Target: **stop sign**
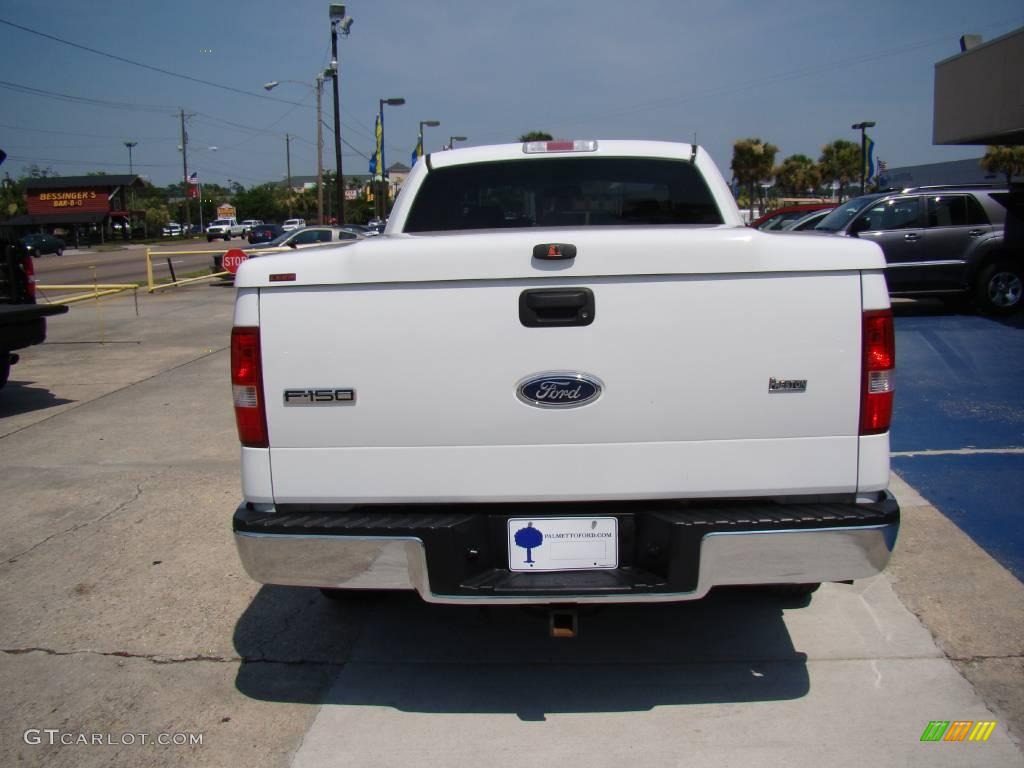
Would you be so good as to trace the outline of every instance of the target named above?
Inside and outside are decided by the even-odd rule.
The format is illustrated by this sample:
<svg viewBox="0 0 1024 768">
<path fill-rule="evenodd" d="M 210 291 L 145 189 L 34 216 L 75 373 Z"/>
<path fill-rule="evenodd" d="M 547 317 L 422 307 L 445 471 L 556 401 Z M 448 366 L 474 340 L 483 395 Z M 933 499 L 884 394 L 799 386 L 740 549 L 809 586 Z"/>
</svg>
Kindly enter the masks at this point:
<svg viewBox="0 0 1024 768">
<path fill-rule="evenodd" d="M 247 259 L 247 255 L 242 249 L 231 249 L 225 253 L 222 259 L 222 267 L 231 274 L 235 274 L 240 265 Z"/>
</svg>

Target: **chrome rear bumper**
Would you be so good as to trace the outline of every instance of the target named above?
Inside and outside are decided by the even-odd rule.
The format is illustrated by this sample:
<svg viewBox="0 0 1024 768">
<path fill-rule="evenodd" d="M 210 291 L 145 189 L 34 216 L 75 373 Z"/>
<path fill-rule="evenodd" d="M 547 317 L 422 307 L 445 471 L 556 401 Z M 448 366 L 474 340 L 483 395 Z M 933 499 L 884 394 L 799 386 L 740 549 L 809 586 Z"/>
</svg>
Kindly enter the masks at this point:
<svg viewBox="0 0 1024 768">
<path fill-rule="evenodd" d="M 424 542 L 418 537 L 311 535 L 235 531 L 239 555 L 248 574 L 259 583 L 347 589 L 415 589 L 425 601 L 434 603 L 513 604 L 665 602 L 700 599 L 714 586 L 828 582 L 864 578 L 880 573 L 889 561 L 899 526 L 896 522 L 879 525 L 780 530 L 711 532 L 701 538 L 696 588 L 685 592 L 638 592 L 607 594 L 563 593 L 556 595 L 508 594 L 439 594 L 432 590 Z"/>
</svg>

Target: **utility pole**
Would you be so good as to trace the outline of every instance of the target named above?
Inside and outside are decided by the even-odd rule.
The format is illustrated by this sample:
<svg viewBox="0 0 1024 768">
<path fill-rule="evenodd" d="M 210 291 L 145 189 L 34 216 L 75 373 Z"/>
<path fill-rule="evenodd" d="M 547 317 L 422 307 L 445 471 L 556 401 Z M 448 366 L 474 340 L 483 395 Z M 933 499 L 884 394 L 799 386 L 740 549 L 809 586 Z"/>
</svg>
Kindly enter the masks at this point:
<svg viewBox="0 0 1024 768">
<path fill-rule="evenodd" d="M 318 224 L 324 224 L 324 217 L 323 206 L 324 202 L 323 183 L 323 167 L 322 156 L 323 148 L 322 125 L 322 106 L 323 74 L 317 76 L 315 85 L 316 89 L 317 137 L 317 156 Z"/>
<path fill-rule="evenodd" d="M 292 200 L 293 190 L 291 173 L 290 168 L 290 135 L 286 132 L 286 159 L 287 181 L 287 189 L 289 213 L 289 218 L 293 217 Z"/>
<path fill-rule="evenodd" d="M 191 218 L 188 191 L 189 186 L 188 182 L 187 157 L 187 135 L 185 129 L 185 114 L 183 109 L 180 109 L 181 140 L 183 163 L 183 187 L 185 198 L 185 208 L 186 230 L 191 237 Z"/>
</svg>

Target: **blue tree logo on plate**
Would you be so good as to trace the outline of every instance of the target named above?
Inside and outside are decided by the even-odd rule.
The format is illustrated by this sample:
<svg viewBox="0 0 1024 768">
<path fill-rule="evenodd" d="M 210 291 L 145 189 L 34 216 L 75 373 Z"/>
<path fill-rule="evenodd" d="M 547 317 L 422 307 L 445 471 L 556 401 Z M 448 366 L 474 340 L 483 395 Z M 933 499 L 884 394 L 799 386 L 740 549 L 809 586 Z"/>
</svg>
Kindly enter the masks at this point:
<svg viewBox="0 0 1024 768">
<path fill-rule="evenodd" d="M 524 562 L 531 564 L 535 562 L 532 558 L 532 549 L 536 548 L 541 546 L 544 538 L 542 532 L 533 527 L 533 523 L 529 522 L 527 527 L 519 529 L 514 536 L 514 540 L 516 545 L 527 550 L 527 557 Z"/>
</svg>

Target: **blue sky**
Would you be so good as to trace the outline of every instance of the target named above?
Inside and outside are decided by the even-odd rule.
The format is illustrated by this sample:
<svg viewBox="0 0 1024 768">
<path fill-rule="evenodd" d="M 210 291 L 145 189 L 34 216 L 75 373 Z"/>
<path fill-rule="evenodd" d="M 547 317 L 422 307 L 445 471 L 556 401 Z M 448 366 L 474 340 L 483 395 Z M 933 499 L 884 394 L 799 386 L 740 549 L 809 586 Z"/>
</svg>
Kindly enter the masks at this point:
<svg viewBox="0 0 1024 768">
<path fill-rule="evenodd" d="M 635 0 L 631 2 L 524 0 L 512 3 L 489 0 L 357 0 L 346 5 L 354 21 L 351 36 L 340 39 L 342 130 L 345 172 L 366 172 L 379 97 L 404 97 L 404 107 L 385 107 L 386 162 L 409 162 L 420 120 L 440 119 L 441 127 L 426 129 L 426 150 L 437 151 L 450 135 L 467 135 L 469 144 L 502 143 L 535 128 L 562 138 L 642 138 L 689 141 L 695 134 L 727 175 L 733 140 L 757 135 L 781 147 L 777 160 L 798 152 L 817 158 L 821 145 L 837 138 L 858 139 L 850 124 L 875 119 L 876 153 L 892 167 L 980 156 L 983 147 L 936 147 L 931 142 L 934 64 L 958 52 L 959 35 L 975 31 L 988 40 L 1024 25 L 1021 0 L 808 2 L 788 0 L 766 3 Z M 125 140 L 134 140 L 134 169 L 161 185 L 181 179 L 177 108 L 189 112 L 189 167 L 208 181 L 254 184 L 285 177 L 285 132 L 291 134 L 292 175 L 315 174 L 315 118 L 313 89 L 285 83 L 269 94 L 281 102 L 217 89 L 108 59 L 0 24 L 0 146 L 10 157 L 1 169 L 17 178 L 32 161 L 68 176 L 93 171 L 128 172 Z M 290 79 L 310 84 L 330 60 L 328 3 L 317 0 L 222 0 L 218 2 L 135 0 L 3 0 L 0 19 L 146 64 L 264 96 L 263 82 Z M 4 84 L 117 103 L 112 107 L 29 94 Z M 325 166 L 334 167 L 332 136 L 325 131 Z M 331 123 L 330 87 L 325 90 L 324 118 Z"/>
</svg>

